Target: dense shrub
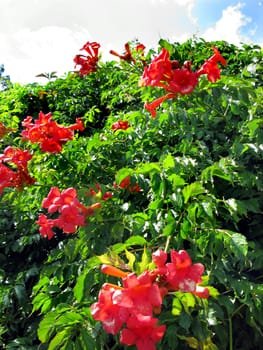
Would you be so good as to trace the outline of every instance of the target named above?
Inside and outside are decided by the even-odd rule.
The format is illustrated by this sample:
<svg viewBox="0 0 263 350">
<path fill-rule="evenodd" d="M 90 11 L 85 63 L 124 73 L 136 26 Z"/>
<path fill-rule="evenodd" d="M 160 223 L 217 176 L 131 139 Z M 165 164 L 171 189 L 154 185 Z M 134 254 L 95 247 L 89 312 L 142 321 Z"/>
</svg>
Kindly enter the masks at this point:
<svg viewBox="0 0 263 350">
<path fill-rule="evenodd" d="M 217 47 L 228 64 L 221 70 L 221 79 L 211 84 L 203 75 L 191 94 L 167 100 L 159 107 L 155 119 L 144 108 L 144 103 L 161 96 L 161 89 L 137 86 L 145 67 L 156 53 L 151 50 L 143 58 L 133 50 L 136 63 L 125 60 L 98 63 L 97 71 L 84 76 L 71 72 L 44 85 L 35 84 L 14 84 L 0 93 L 0 121 L 8 130 L 1 140 L 1 154 L 9 145 L 29 150 L 34 155 L 28 163 L 29 175 L 37 181 L 32 185 L 26 185 L 20 192 L 15 186 L 4 188 L 0 200 L 0 274 L 1 278 L 0 297 L 0 342 L 5 349 L 126 349 L 119 341 L 119 335 L 109 335 L 91 315 L 90 306 L 97 301 L 99 291 L 105 282 L 117 283 L 114 277 L 105 276 L 100 270 L 101 263 L 134 269 L 137 273 L 151 267 L 151 254 L 159 248 L 165 249 L 186 250 L 194 263 L 202 263 L 205 267 L 203 286 L 209 286 L 210 298 L 204 299 L 178 291 L 170 293 L 165 300 L 159 318 L 161 324 L 166 324 L 166 332 L 157 349 L 179 349 L 260 350 L 262 341 L 263 285 L 262 271 L 263 261 L 262 216 L 263 190 L 262 48 L 255 45 L 235 46 L 222 41 L 208 43 L 201 39 L 188 41 L 182 44 L 160 40 L 160 47 L 169 50 L 172 60 L 178 60 L 180 65 L 190 58 L 193 70 L 197 70 L 212 53 L 212 45 Z M 60 226 L 54 227 L 54 237 L 50 240 L 39 235 L 38 214 L 49 215 L 50 220 L 56 220 L 57 211 L 49 213 L 40 205 L 54 186 L 62 191 L 68 188 L 76 188 L 78 201 L 91 210 L 92 205 L 99 203 L 94 210 L 89 212 L 87 226 L 79 226 L 76 233 L 64 233 Z M 24 118 L 31 115 L 36 121 L 41 110 L 45 114 L 52 112 L 53 119 L 60 125 L 68 126 L 75 123 L 76 118 L 81 118 L 86 130 L 76 130 L 74 138 L 64 144 L 61 153 L 46 153 L 41 151 L 39 145 L 21 139 Z M 116 130 L 111 126 L 118 121 L 126 121 L 125 127 Z M 113 193 L 106 201 L 102 198 L 107 192 Z M 14 164 L 3 161 L 14 172 Z"/>
</svg>

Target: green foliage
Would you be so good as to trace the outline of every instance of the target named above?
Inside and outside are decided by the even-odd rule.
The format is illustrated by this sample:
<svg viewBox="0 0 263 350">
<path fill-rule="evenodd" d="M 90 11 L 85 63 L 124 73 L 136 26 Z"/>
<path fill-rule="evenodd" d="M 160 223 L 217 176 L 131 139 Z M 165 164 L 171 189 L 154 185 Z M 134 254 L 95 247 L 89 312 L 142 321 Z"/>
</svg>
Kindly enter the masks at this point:
<svg viewBox="0 0 263 350">
<path fill-rule="evenodd" d="M 188 293 L 175 292 L 168 297 L 160 315 L 160 322 L 167 325 L 167 331 L 157 349 L 244 350 L 260 349 L 263 335 L 263 278 L 262 274 L 263 258 L 262 219 L 263 187 L 262 76 L 262 49 L 255 45 L 235 46 L 221 41 L 210 43 L 195 39 L 183 44 L 160 41 L 160 47 L 168 48 L 172 58 L 181 61 L 192 59 L 195 70 L 211 55 L 211 44 L 216 45 L 229 64 L 222 71 L 221 79 L 213 84 L 203 79 L 191 95 L 167 101 L 157 110 L 157 119 L 152 119 L 143 107 L 143 102 L 158 96 L 156 89 L 137 87 L 144 68 L 142 62 L 132 65 L 127 62 L 100 62 L 97 71 L 85 77 L 70 73 L 66 77 L 48 81 L 46 85 L 30 84 L 23 86 L 16 84 L 0 93 L 0 122 L 17 130 L 1 139 L 1 153 L 9 145 L 30 149 L 34 154 L 29 164 L 29 172 L 37 181 L 20 192 L 13 188 L 5 189 L 0 199 L 0 280 L 0 344 L 7 349 L 73 350 L 84 349 L 125 349 L 119 345 L 118 336 L 109 336 L 91 316 L 89 306 L 97 300 L 99 290 L 105 281 L 115 282 L 114 277 L 106 277 L 99 271 L 100 264 L 107 262 L 116 266 L 142 271 L 149 266 L 151 252 L 157 248 L 186 249 L 194 262 L 202 262 L 207 270 L 204 285 L 209 285 L 211 297 L 204 301 Z M 114 193 L 76 234 L 64 234 L 57 228 L 55 238 L 48 240 L 40 237 L 36 223 L 42 202 L 53 185 L 62 190 L 69 187 L 76 188 L 81 202 L 89 206 L 92 200 L 85 194 L 99 182 L 104 192 L 109 191 Z M 46 113 L 51 111 L 58 124 L 67 125 L 74 123 L 77 117 L 83 118 L 86 129 L 76 134 L 73 140 L 65 144 L 60 154 L 42 153 L 37 145 L 31 145 L 21 140 L 21 121 L 30 115 L 36 118 L 40 110 Z M 128 120 L 130 127 L 126 130 L 111 131 L 111 125 L 118 120 Z M 129 175 L 131 186 L 140 186 L 140 193 L 117 186 Z M 150 62 L 150 53 L 145 59 Z"/>
</svg>

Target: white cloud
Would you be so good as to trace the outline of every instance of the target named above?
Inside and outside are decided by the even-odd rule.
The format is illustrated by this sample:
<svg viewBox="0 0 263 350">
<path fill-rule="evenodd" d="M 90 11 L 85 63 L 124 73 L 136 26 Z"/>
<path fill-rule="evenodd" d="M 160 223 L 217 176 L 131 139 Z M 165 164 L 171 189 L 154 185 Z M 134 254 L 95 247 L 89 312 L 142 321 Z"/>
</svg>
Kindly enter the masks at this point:
<svg viewBox="0 0 263 350">
<path fill-rule="evenodd" d="M 61 75 L 70 70 L 74 70 L 74 64 L 73 59 L 85 42 L 90 39 L 90 35 L 87 30 L 81 29 L 74 31 L 67 28 L 53 26 L 49 26 L 33 31 L 28 28 L 24 28 L 16 32 L 9 36 L 1 35 L 1 42 L 0 51 L 4 53 L 1 58 L 5 66 L 5 73 L 11 75 L 12 81 L 18 81 L 24 83 L 36 81 L 35 76 L 40 73 L 56 71 Z"/>
<path fill-rule="evenodd" d="M 241 42 L 245 42 L 249 41 L 247 37 L 241 34 L 241 28 L 247 25 L 251 20 L 251 19 L 243 14 L 241 10 L 244 5 L 245 4 L 239 3 L 234 6 L 228 6 L 222 13 L 222 17 L 216 22 L 214 27 L 211 27 L 204 31 L 204 32 L 201 36 L 207 40 L 223 40 L 237 45 Z"/>
</svg>

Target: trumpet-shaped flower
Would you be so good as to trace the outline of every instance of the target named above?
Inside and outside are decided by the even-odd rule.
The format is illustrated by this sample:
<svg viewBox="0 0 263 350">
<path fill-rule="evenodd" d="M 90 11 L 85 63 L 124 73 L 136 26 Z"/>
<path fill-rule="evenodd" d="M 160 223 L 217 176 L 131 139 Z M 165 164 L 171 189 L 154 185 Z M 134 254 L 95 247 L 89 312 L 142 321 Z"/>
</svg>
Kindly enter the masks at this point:
<svg viewBox="0 0 263 350">
<path fill-rule="evenodd" d="M 111 129 L 115 131 L 116 130 L 125 130 L 129 128 L 130 126 L 128 122 L 129 121 L 118 121 L 114 123 L 113 123 L 111 127 Z"/>
<path fill-rule="evenodd" d="M 164 101 L 171 98 L 176 98 L 180 95 L 184 95 L 191 94 L 198 83 L 198 79 L 201 75 L 206 74 L 209 81 L 214 82 L 220 78 L 220 70 L 218 66 L 219 61 L 222 65 L 226 65 L 226 62 L 217 49 L 213 47 L 214 55 L 206 61 L 200 69 L 196 73 L 192 70 L 190 61 L 186 61 L 180 69 L 179 62 L 174 60 L 170 60 L 170 54 L 164 47 L 158 56 L 153 59 L 149 66 L 145 67 L 141 80 L 139 82 L 139 86 L 150 86 L 163 88 L 167 93 L 167 94 L 158 98 L 150 103 L 146 103 L 145 107 L 151 114 L 152 118 L 156 118 L 156 108 Z"/>
<path fill-rule="evenodd" d="M 156 350 L 155 344 L 161 340 L 164 334 L 166 329 L 166 325 L 157 325 L 158 319 L 152 317 L 148 315 L 131 315 L 127 321 L 127 328 L 124 328 L 121 332 L 120 342 L 129 346 L 132 345 L 136 345 L 137 350 Z"/>
<path fill-rule="evenodd" d="M 99 52 L 100 44 L 96 42 L 88 42 L 80 49 L 86 51 L 87 55 L 77 55 L 74 57 L 75 69 L 77 66 L 81 66 L 79 72 L 80 75 L 84 76 L 88 74 L 97 70 L 97 66 L 99 58 Z"/>
<path fill-rule="evenodd" d="M 73 139 L 74 135 L 74 130 L 78 130 L 83 131 L 84 127 L 81 119 L 77 118 L 76 123 L 70 126 L 66 127 L 58 125 L 56 121 L 51 120 L 52 118 L 52 113 L 45 114 L 40 111 L 38 119 L 32 122 L 32 117 L 28 116 L 21 124 L 27 129 L 22 131 L 22 136 L 24 140 L 28 140 L 32 143 L 38 143 L 40 146 L 43 152 L 53 153 L 57 153 L 61 152 L 63 145 L 68 141 Z"/>
</svg>

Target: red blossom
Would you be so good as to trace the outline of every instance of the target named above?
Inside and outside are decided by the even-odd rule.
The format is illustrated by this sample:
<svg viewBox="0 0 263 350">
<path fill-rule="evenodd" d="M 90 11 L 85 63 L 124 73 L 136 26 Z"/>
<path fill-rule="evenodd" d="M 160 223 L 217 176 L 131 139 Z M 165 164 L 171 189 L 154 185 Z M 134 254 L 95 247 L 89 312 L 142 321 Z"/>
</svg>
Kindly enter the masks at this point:
<svg viewBox="0 0 263 350">
<path fill-rule="evenodd" d="M 123 329 L 121 332 L 120 342 L 129 346 L 132 345 L 136 345 L 137 350 L 156 350 L 155 344 L 161 340 L 166 330 L 166 326 L 164 325 L 157 326 L 158 319 L 152 317 L 148 315 L 131 315 L 127 321 L 127 328 Z"/>
<path fill-rule="evenodd" d="M 123 179 L 119 185 L 120 188 L 128 189 L 127 190 L 132 193 L 135 192 L 141 192 L 142 190 L 137 183 L 133 186 L 131 186 L 131 181 L 130 176 L 127 176 L 127 177 Z"/>
<path fill-rule="evenodd" d="M 165 100 L 172 98 L 176 98 L 178 95 L 175 93 L 169 93 L 156 99 L 153 102 L 149 103 L 145 103 L 144 107 L 150 112 L 153 119 L 156 118 L 157 113 L 156 112 L 156 108 L 160 106 Z"/>
<path fill-rule="evenodd" d="M 119 305 L 131 309 L 131 313 L 146 315 L 151 315 L 154 308 L 159 309 L 162 303 L 162 299 L 158 285 L 154 282 L 153 282 L 149 271 L 144 271 L 141 275 L 137 277 L 135 273 L 131 273 L 123 278 L 123 284 L 124 288 L 117 291 L 113 296 L 113 300 Z"/>
<path fill-rule="evenodd" d="M 226 66 L 227 62 L 226 61 L 222 56 L 217 48 L 213 47 L 212 47 L 214 54 L 212 57 L 205 61 L 205 62 L 198 71 L 197 73 L 199 76 L 203 74 L 207 74 L 207 77 L 209 81 L 213 83 L 220 79 L 220 68 L 218 67 L 218 63 L 220 63 L 224 66 Z"/>
<path fill-rule="evenodd" d="M 143 52 L 145 49 L 146 48 L 144 44 L 141 43 L 136 46 L 136 51 L 139 52 Z"/>
<path fill-rule="evenodd" d="M 77 55 L 74 57 L 75 69 L 77 65 L 81 66 L 81 67 L 79 71 L 79 74 L 83 76 L 96 71 L 99 58 L 99 52 L 100 44 L 96 42 L 87 42 L 81 49 L 81 50 L 85 50 L 87 53 L 87 55 Z"/>
<path fill-rule="evenodd" d="M 166 325 L 158 325 L 158 319 L 153 317 L 154 314 L 160 313 L 163 300 L 169 291 L 177 291 L 190 292 L 202 298 L 209 298 L 209 292 L 207 288 L 198 285 L 202 280 L 201 276 L 205 267 L 201 264 L 192 264 L 192 260 L 187 252 L 183 250 L 179 251 L 172 250 L 170 253 L 170 262 L 167 262 L 168 254 L 161 249 L 159 249 L 151 255 L 156 268 L 153 270 L 145 270 L 142 274 L 138 276 L 134 273 L 125 272 L 113 266 L 105 265 L 101 267 L 102 272 L 111 276 L 121 278 L 122 282 L 122 286 L 105 283 L 102 288 L 99 294 L 98 302 L 91 305 L 91 313 L 94 319 L 101 322 L 105 331 L 112 334 L 117 334 L 121 329 L 120 342 L 129 346 L 135 344 L 138 350 L 155 350 L 156 343 L 160 341 L 164 335 L 166 329 Z"/>
<path fill-rule="evenodd" d="M 158 275 L 163 286 L 168 290 L 189 292 L 197 295 L 200 297 L 206 298 L 210 295 L 208 289 L 197 285 L 202 282 L 201 274 L 202 275 L 204 271 L 204 266 L 199 263 L 192 264 L 192 261 L 189 255 L 185 250 L 181 250 L 178 252 L 173 249 L 170 253 L 170 260 L 172 261 L 167 263 L 167 254 L 160 249 L 151 255 L 154 262 L 157 268 L 151 273 L 156 276 Z"/>
<path fill-rule="evenodd" d="M 18 166 L 26 167 L 28 162 L 28 161 L 32 159 L 32 155 L 30 154 L 28 150 L 22 150 L 18 148 L 15 148 L 11 146 L 7 146 L 9 147 L 5 148 L 4 152 L 1 156 L 0 154 L 0 161 L 9 162 L 13 163 Z"/>
<path fill-rule="evenodd" d="M 135 61 L 133 57 L 132 58 L 132 54 L 131 52 L 129 43 L 126 43 L 125 46 L 125 52 L 124 54 L 120 54 L 113 50 L 110 50 L 110 54 L 114 55 L 114 56 L 118 57 L 122 60 L 130 62 L 135 63 Z"/>
<path fill-rule="evenodd" d="M 7 187 L 15 186 L 14 177 L 15 179 L 15 172 L 10 169 L 6 166 L 0 162 L 0 195 L 2 194 L 3 190 Z"/>
<path fill-rule="evenodd" d="M 94 188 L 90 188 L 89 192 L 85 195 L 88 196 L 94 196 L 95 198 L 100 200 L 101 198 L 104 202 L 105 201 L 113 197 L 113 195 L 112 193 L 108 191 L 103 194 L 101 186 L 97 183 L 93 186 L 97 189 L 97 192 Z"/>
<path fill-rule="evenodd" d="M 214 55 L 206 61 L 200 69 L 196 72 L 192 71 L 190 61 L 186 61 L 181 69 L 179 66 L 179 62 L 174 60 L 170 60 L 169 52 L 164 48 L 163 48 L 158 56 L 153 59 L 149 66 L 145 67 L 142 77 L 139 83 L 140 86 L 145 86 L 160 87 L 167 91 L 167 94 L 157 99 L 151 103 L 146 103 L 145 107 L 151 114 L 154 119 L 156 116 L 156 108 L 164 101 L 171 98 L 176 98 L 180 95 L 184 95 L 191 94 L 195 87 L 198 83 L 198 79 L 202 74 L 206 74 L 209 81 L 214 82 L 220 78 L 220 70 L 217 64 L 219 61 L 222 65 L 226 65 L 226 62 L 217 49 L 213 47 Z"/>
<path fill-rule="evenodd" d="M 46 215 L 42 214 L 40 214 L 38 219 L 36 223 L 39 225 L 40 225 L 39 231 L 42 237 L 50 239 L 54 237 L 54 233 L 52 229 L 55 225 L 55 220 L 49 219 L 48 219 Z"/>
<path fill-rule="evenodd" d="M 125 130 L 129 128 L 130 126 L 128 122 L 129 121 L 118 121 L 114 123 L 113 123 L 111 127 L 111 129 L 115 131 L 116 130 Z"/>
<path fill-rule="evenodd" d="M 4 150 L 4 153 L 0 155 L 1 178 L 0 187 L 0 195 L 5 187 L 9 187 L 13 186 L 17 187 L 18 190 L 22 190 L 24 185 L 31 185 L 36 181 L 29 175 L 28 166 L 28 162 L 32 157 L 28 150 L 23 150 L 9 146 Z M 2 161 L 15 167 L 14 170 L 1 163 Z"/>
<path fill-rule="evenodd" d="M 2 138 L 8 133 L 16 130 L 17 129 L 11 128 L 7 128 L 1 121 L 0 124 L 0 139 Z"/>
<path fill-rule="evenodd" d="M 32 123 L 32 117 L 28 116 L 22 123 L 26 130 L 22 130 L 22 136 L 24 140 L 28 140 L 32 143 L 36 143 L 40 144 L 40 147 L 43 152 L 56 153 L 60 153 L 64 144 L 68 141 L 73 139 L 74 135 L 74 130 L 85 130 L 81 119 L 77 118 L 76 123 L 70 126 L 66 127 L 58 125 L 56 121 L 51 121 L 52 113 L 45 114 L 41 111 L 37 120 Z"/>
<path fill-rule="evenodd" d="M 75 233 L 78 226 L 85 226 L 85 217 L 82 212 L 80 212 L 78 208 L 72 205 L 63 205 L 60 210 L 60 215 L 57 219 L 56 222 L 56 226 L 57 226 L 62 229 L 64 233 Z"/>
<path fill-rule="evenodd" d="M 99 293 L 98 302 L 91 305 L 91 314 L 96 321 L 101 321 L 104 329 L 108 333 L 113 334 L 117 334 L 120 330 L 123 325 L 127 320 L 129 316 L 129 310 L 118 305 L 113 303 L 112 296 L 119 288 L 118 286 L 112 285 L 105 283 Z"/>
<path fill-rule="evenodd" d="M 42 201 L 42 207 L 48 209 L 48 213 L 58 213 L 57 218 L 51 221 L 47 221 L 46 217 L 42 217 L 42 219 L 37 222 L 40 226 L 40 231 L 41 235 L 46 237 L 50 237 L 49 224 L 53 223 L 53 226 L 56 226 L 63 230 L 64 233 L 72 233 L 76 232 L 78 226 L 82 226 L 86 225 L 86 216 L 88 216 L 90 212 L 90 209 L 82 204 L 77 197 L 77 191 L 73 188 L 64 189 L 61 193 L 57 187 L 52 187 L 47 197 Z"/>
<path fill-rule="evenodd" d="M 158 56 L 153 59 L 150 65 L 145 67 L 143 75 L 139 83 L 140 86 L 152 86 L 166 88 L 167 84 L 170 80 L 172 76 L 172 65 L 170 60 L 169 59 L 169 52 L 165 49 L 163 48 Z"/>
</svg>

